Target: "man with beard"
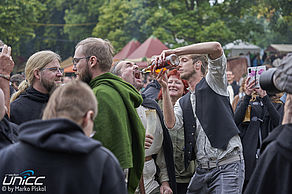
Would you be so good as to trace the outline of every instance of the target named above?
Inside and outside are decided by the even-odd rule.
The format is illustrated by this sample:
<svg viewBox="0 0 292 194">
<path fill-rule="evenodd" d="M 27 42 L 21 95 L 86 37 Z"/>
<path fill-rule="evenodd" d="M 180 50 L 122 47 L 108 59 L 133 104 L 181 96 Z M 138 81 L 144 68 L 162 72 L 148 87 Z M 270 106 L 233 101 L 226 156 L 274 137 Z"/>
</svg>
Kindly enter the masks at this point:
<svg viewBox="0 0 292 194">
<path fill-rule="evenodd" d="M 94 121 L 94 129 L 96 132 L 95 139 L 97 139 L 117 157 L 121 166 L 124 170 L 128 184 L 128 192 L 133 194 L 137 187 L 142 173 L 144 162 L 144 150 L 145 130 L 137 113 L 135 108 L 139 107 L 142 102 L 142 98 L 138 91 L 130 84 L 126 82 L 119 77 L 110 73 L 109 73 L 112 63 L 113 53 L 113 49 L 109 41 L 98 38 L 88 38 L 79 42 L 76 46 L 73 61 L 73 69 L 77 75 L 77 79 L 84 81 L 91 87 L 99 103 L 98 110 L 99 114 Z"/>
<path fill-rule="evenodd" d="M 150 110 L 156 110 L 156 122 L 153 120 L 152 122 L 156 123 L 155 129 L 153 134 L 154 138 L 150 147 L 145 150 L 145 160 L 143 174 L 143 178 L 144 186 L 146 193 L 153 194 L 157 194 L 162 193 L 167 194 L 176 193 L 175 177 L 173 156 L 172 154 L 173 150 L 171 142 L 170 136 L 167 129 L 164 124 L 163 116 L 158 104 L 154 100 L 147 98 L 143 94 L 143 104 L 136 109 L 141 120 L 145 128 L 149 127 L 146 116 L 146 112 Z M 143 83 L 141 79 L 141 74 L 139 70 L 137 65 L 132 62 L 128 61 L 121 61 L 112 66 L 111 72 L 120 77 L 124 80 L 131 84 L 138 90 L 139 90 L 143 87 Z M 159 179 L 160 180 L 156 180 L 155 173 L 157 172 Z M 140 187 L 140 192 L 137 191 L 136 193 L 142 193 Z M 145 136 L 148 137 L 149 133 Z M 157 166 L 159 169 L 158 171 Z"/>
<path fill-rule="evenodd" d="M 28 60 L 26 64 L 25 71 L 25 75 L 26 79 L 19 85 L 19 90 L 15 93 L 13 95 L 11 99 L 10 112 L 10 119 L 13 123 L 20 124 L 24 122 L 37 119 L 41 119 L 43 110 L 46 105 L 48 101 L 50 92 L 52 91 L 54 87 L 61 84 L 61 79 L 63 75 L 63 69 L 59 67 L 61 59 L 59 55 L 51 51 L 45 50 L 47 51 L 40 51 L 32 55 Z"/>
<path fill-rule="evenodd" d="M 184 152 L 185 164 L 185 168 L 188 167 L 190 160 L 196 159 L 197 167 L 195 172 L 188 187 L 188 193 L 241 193 L 244 179 L 244 163 L 242 155 L 242 145 L 239 135 L 239 131 L 233 119 L 233 112 L 228 98 L 226 72 L 226 65 L 227 61 L 222 48 L 220 44 L 216 42 L 205 42 L 191 45 L 163 51 L 157 59 L 164 60 L 166 56 L 173 54 L 180 56 L 180 61 L 179 70 L 182 79 L 188 80 L 190 92 L 178 100 L 174 106 L 171 103 L 167 83 L 167 77 L 159 75 L 157 80 L 161 83 L 163 98 L 163 109 L 166 126 L 171 130 L 184 129 L 185 139 L 185 148 Z M 208 65 L 208 72 L 205 77 L 205 69 Z"/>
</svg>

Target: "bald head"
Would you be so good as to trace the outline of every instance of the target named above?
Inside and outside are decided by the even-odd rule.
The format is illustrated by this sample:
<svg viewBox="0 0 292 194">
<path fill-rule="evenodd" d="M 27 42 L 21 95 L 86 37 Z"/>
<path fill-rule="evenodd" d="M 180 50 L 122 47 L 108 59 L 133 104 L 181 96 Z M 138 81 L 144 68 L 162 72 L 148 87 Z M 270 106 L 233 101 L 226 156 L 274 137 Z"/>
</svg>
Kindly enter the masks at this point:
<svg viewBox="0 0 292 194">
<path fill-rule="evenodd" d="M 133 85 L 138 90 L 142 88 L 143 84 L 141 78 L 141 74 L 139 70 L 137 65 L 133 62 L 129 61 L 121 61 L 114 64 L 114 65 L 111 70 L 111 74 L 112 73 L 120 77 L 127 82 Z"/>
</svg>

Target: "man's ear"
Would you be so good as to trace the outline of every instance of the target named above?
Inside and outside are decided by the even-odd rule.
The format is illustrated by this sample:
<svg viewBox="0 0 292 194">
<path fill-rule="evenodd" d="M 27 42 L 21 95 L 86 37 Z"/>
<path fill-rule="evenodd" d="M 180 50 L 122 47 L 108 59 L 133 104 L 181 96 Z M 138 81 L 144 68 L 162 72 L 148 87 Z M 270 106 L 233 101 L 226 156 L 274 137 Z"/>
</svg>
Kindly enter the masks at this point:
<svg viewBox="0 0 292 194">
<path fill-rule="evenodd" d="M 88 122 L 91 120 L 93 120 L 94 114 L 95 113 L 91 110 L 89 110 L 83 118 L 82 125 L 83 128 L 87 126 Z"/>
<path fill-rule="evenodd" d="M 90 66 L 91 68 L 95 68 L 95 65 L 96 67 L 99 63 L 98 58 L 97 60 L 96 56 L 91 56 L 89 60 Z"/>
<path fill-rule="evenodd" d="M 92 133 L 92 127 L 94 126 L 89 127 L 91 126 L 88 126 L 88 125 L 91 119 L 93 121 L 94 116 L 94 112 L 91 110 L 89 110 L 84 117 L 83 117 L 81 126 L 86 136 L 90 137 L 91 131 Z"/>
<path fill-rule="evenodd" d="M 33 72 L 35 78 L 40 79 L 40 70 L 39 69 L 35 69 Z"/>
</svg>

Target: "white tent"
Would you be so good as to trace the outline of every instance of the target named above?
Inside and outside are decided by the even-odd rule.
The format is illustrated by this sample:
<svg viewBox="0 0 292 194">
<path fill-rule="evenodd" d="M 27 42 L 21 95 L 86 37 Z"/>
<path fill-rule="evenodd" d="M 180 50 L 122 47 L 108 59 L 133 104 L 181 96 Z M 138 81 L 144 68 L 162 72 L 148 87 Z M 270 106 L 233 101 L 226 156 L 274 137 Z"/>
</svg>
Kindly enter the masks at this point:
<svg viewBox="0 0 292 194">
<path fill-rule="evenodd" d="M 241 40 L 236 40 L 231 43 L 226 44 L 223 48 L 230 51 L 229 56 L 230 57 L 242 55 L 247 55 L 249 53 L 253 54 L 260 53 L 261 49 L 261 48 L 255 45 L 245 42 L 244 42 Z"/>
</svg>

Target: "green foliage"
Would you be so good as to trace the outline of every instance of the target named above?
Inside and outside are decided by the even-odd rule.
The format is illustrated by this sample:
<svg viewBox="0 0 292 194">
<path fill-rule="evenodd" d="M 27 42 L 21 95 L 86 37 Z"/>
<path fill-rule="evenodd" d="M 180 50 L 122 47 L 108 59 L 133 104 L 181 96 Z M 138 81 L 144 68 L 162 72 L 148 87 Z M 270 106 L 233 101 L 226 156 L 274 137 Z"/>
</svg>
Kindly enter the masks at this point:
<svg viewBox="0 0 292 194">
<path fill-rule="evenodd" d="M 15 0 L 1 0 L 0 9 L 0 27 L 1 39 L 7 44 L 11 45 L 15 42 L 20 41 L 22 35 L 23 36 L 30 38 L 32 38 L 35 36 L 34 29 L 32 28 L 32 24 L 38 21 L 42 14 L 46 9 L 44 5 L 42 5 L 39 1 L 35 0 L 21 0 L 23 1 Z M 20 44 L 16 44 L 14 48 L 14 52 L 19 52 Z"/>
<path fill-rule="evenodd" d="M 259 1 L 258 6 L 259 4 L 258 14 L 267 21 L 267 29 L 271 34 L 268 35 L 270 36 L 263 37 L 265 40 L 266 45 L 265 46 L 271 43 L 292 43 L 292 35 L 291 37 L 292 31 L 292 0 L 257 0 Z"/>
<path fill-rule="evenodd" d="M 230 30 L 226 24 L 222 21 L 218 20 L 208 26 L 203 26 L 201 31 L 198 33 L 198 37 L 196 38 L 200 41 L 198 42 L 213 41 L 218 41 L 223 45 L 229 42 L 235 38 L 235 33 Z"/>
<path fill-rule="evenodd" d="M 68 34 L 69 35 L 69 39 L 73 41 L 79 41 L 91 35 L 93 29 L 96 23 L 98 23 L 99 12 L 99 8 L 103 5 L 104 1 L 100 0 L 81 0 L 83 1 L 78 0 L 74 0 L 69 3 L 64 1 L 64 5 L 67 5 L 68 7 L 69 8 L 65 9 L 65 14 L 64 19 L 67 25 L 64 26 L 64 33 Z"/>
<path fill-rule="evenodd" d="M 134 38 L 141 42 L 154 35 L 170 48 L 206 41 L 219 41 L 222 45 L 240 39 L 259 45 L 263 48 L 272 43 L 292 43 L 292 0 L 224 0 L 223 4 L 215 0 L 212 5 L 206 0 L 106 0 L 0 0 L 0 26 L 1 40 L 13 46 L 13 55 L 21 55 L 27 58 L 38 50 L 50 49 L 60 54 L 64 59 L 73 54 L 75 44 L 82 39 L 90 36 L 94 36 L 110 40 L 117 52 L 129 41 Z"/>
<path fill-rule="evenodd" d="M 99 9 L 101 16 L 99 17 L 99 21 L 93 30 L 92 35 L 98 37 L 110 40 L 114 48 L 119 50 L 129 41 L 132 39 L 131 33 L 134 33 L 139 30 L 136 25 L 140 23 L 137 21 L 135 22 L 132 20 L 133 10 L 136 10 L 137 6 L 136 2 L 120 1 L 110 1 L 109 3 L 106 3 Z"/>
</svg>

